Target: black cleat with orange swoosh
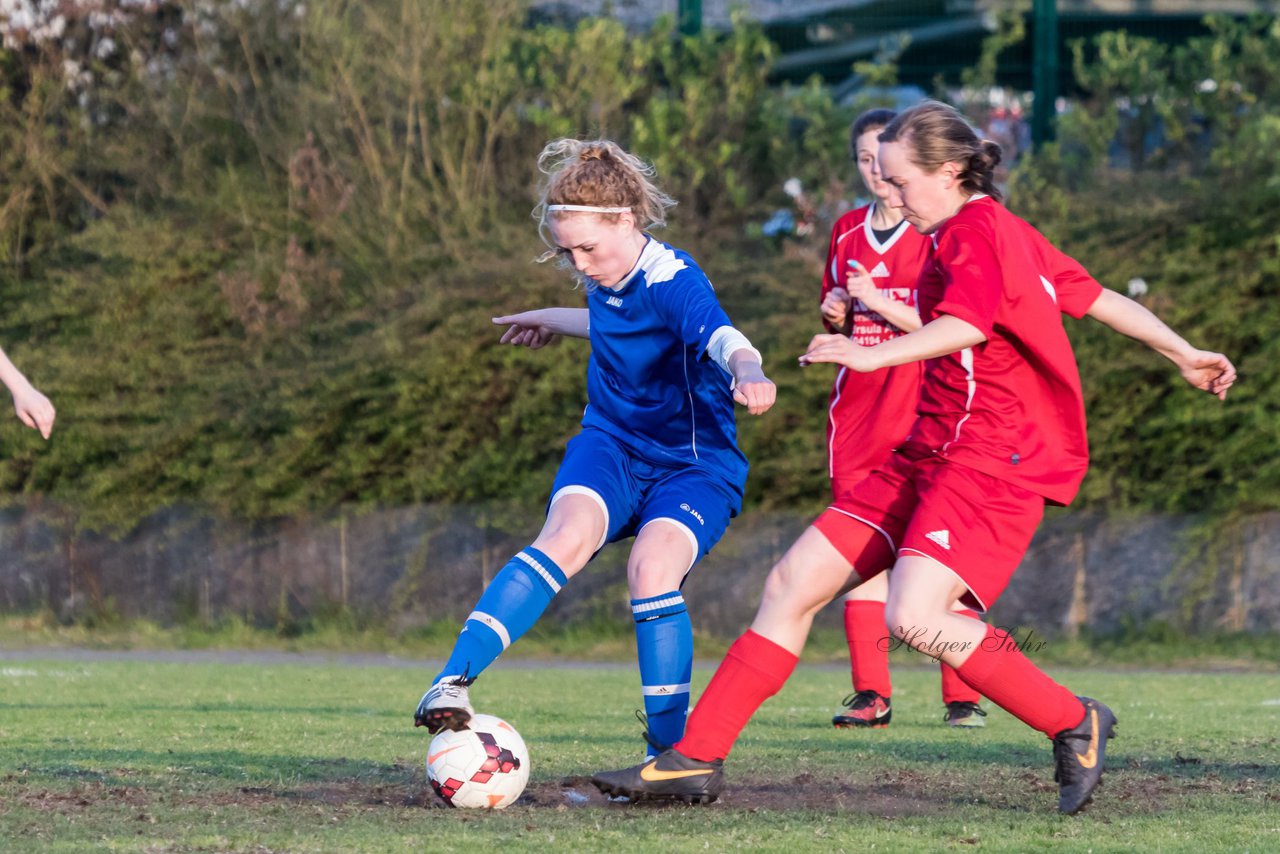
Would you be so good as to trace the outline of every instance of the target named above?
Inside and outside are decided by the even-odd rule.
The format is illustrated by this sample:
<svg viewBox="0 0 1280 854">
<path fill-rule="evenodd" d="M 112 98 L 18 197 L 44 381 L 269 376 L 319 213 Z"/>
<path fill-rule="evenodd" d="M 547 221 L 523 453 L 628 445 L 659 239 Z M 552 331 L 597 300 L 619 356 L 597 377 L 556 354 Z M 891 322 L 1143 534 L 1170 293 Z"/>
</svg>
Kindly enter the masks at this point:
<svg viewBox="0 0 1280 854">
<path fill-rule="evenodd" d="M 639 765 L 618 771 L 599 772 L 590 780 L 604 795 L 625 796 L 633 802 L 645 800 L 676 800 L 691 804 L 710 803 L 717 799 L 723 787 L 723 760 L 705 761 L 690 758 L 671 748 Z"/>
<path fill-rule="evenodd" d="M 1054 778 L 1060 787 L 1059 812 L 1066 814 L 1075 814 L 1089 802 L 1104 770 L 1104 757 L 1107 740 L 1113 736 L 1117 719 L 1113 712 L 1103 703 L 1087 697 L 1079 697 L 1085 708 L 1085 717 L 1075 728 L 1059 732 L 1054 739 L 1054 753 L 1056 768 Z"/>
</svg>

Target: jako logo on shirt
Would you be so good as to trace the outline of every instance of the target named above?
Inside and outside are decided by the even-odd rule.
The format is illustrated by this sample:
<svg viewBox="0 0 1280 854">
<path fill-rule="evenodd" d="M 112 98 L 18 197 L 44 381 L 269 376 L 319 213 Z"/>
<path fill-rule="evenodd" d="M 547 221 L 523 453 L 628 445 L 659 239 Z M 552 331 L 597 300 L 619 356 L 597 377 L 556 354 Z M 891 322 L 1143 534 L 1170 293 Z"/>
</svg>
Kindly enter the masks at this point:
<svg viewBox="0 0 1280 854">
<path fill-rule="evenodd" d="M 926 534 L 926 538 L 934 542 L 945 550 L 950 550 L 949 537 L 949 531 L 944 529 Z"/>
<path fill-rule="evenodd" d="M 705 525 L 703 518 L 696 510 L 692 508 L 686 503 L 682 503 L 679 508 L 690 513 L 698 521 L 700 525 Z"/>
<path fill-rule="evenodd" d="M 611 296 L 606 299 L 606 303 L 611 306 L 616 307 L 620 307 L 624 304 L 621 298 L 615 296 Z"/>
</svg>

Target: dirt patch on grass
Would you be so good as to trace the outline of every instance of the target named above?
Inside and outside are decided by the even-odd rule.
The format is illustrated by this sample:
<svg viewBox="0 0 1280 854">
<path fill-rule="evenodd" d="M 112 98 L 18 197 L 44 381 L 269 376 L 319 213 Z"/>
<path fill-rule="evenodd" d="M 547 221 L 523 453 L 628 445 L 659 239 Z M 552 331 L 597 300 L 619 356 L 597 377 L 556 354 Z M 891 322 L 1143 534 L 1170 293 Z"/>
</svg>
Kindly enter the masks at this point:
<svg viewBox="0 0 1280 854">
<path fill-rule="evenodd" d="M 71 791 L 20 790 L 6 797 L 8 810 L 18 807 L 41 812 L 50 812 L 60 814 L 76 814 L 106 801 L 138 808 L 146 807 L 152 800 L 146 791 L 122 787 L 110 787 L 98 784 L 77 785 Z"/>
<path fill-rule="evenodd" d="M 806 773 L 771 781 L 730 779 L 715 807 L 747 811 L 809 810 L 890 818 L 941 815 L 966 804 L 1000 810 L 1025 811 L 1030 800 L 1050 809 L 1056 804 L 1058 789 L 1047 770 L 1041 772 L 978 768 L 958 779 L 952 772 L 934 774 L 904 770 L 877 773 L 872 779 L 820 777 Z M 1125 814 L 1155 814 L 1177 810 L 1179 801 L 1193 795 L 1252 797 L 1280 802 L 1276 766 L 1245 764 L 1203 773 L 1189 767 L 1184 774 L 1160 773 L 1120 767 L 1107 772 L 1097 793 L 1099 804 Z M 610 800 L 598 792 L 585 775 L 530 786 L 518 803 L 522 806 L 561 809 L 577 808 L 686 809 L 685 805 L 657 802 L 634 804 Z"/>
<path fill-rule="evenodd" d="M 64 815 L 82 814 L 104 806 L 126 806 L 137 813 L 138 821 L 154 822 L 153 813 L 179 809 L 232 807 L 258 809 L 283 802 L 313 806 L 323 811 L 344 814 L 364 809 L 393 808 L 448 809 L 419 775 L 398 781 L 375 783 L 357 781 L 278 786 L 249 786 L 210 792 L 159 792 L 144 788 L 114 787 L 96 783 L 77 784 L 71 790 L 21 789 L 12 792 L 6 808 Z M 946 798 L 939 799 L 911 781 L 890 781 L 858 786 L 844 780 L 821 781 L 806 773 L 787 779 L 754 783 L 743 781 L 731 784 L 715 808 L 751 811 L 809 809 L 890 817 L 940 814 L 952 805 Z M 610 801 L 597 790 L 585 775 L 530 784 L 516 805 L 534 809 L 625 808 L 657 809 L 685 807 L 653 802 L 636 805 Z"/>
<path fill-rule="evenodd" d="M 977 768 L 962 777 L 909 770 L 881 771 L 868 780 L 855 777 L 822 777 L 809 773 L 767 780 L 731 777 L 715 809 L 755 811 L 808 810 L 890 818 L 940 815 L 967 805 L 999 810 L 1026 810 L 1029 799 L 1049 805 L 1056 801 L 1057 787 L 1045 772 Z M 4 775 L 0 812 L 28 811 L 76 816 L 104 806 L 134 810 L 139 822 L 155 823 L 154 815 L 176 810 L 235 807 L 257 810 L 286 802 L 338 816 L 360 811 L 391 808 L 448 809 L 432 792 L 417 764 L 398 763 L 388 777 L 204 790 L 180 790 L 152 783 L 134 786 L 82 781 L 63 791 L 32 787 L 15 774 Z M 1153 814 L 1175 810 L 1180 799 L 1193 795 L 1261 797 L 1280 803 L 1275 765 L 1207 766 L 1184 763 L 1171 772 L 1127 764 L 1108 772 L 1098 793 L 1098 803 L 1127 814 Z M 535 809 L 688 809 L 683 805 L 659 802 L 635 804 L 610 800 L 597 791 L 586 775 L 530 784 L 516 806 Z M 128 769 L 116 769 L 110 773 L 116 781 L 129 777 Z"/>
<path fill-rule="evenodd" d="M 1133 812 L 1154 813 L 1176 808 L 1175 800 L 1191 795 L 1259 796 L 1273 802 L 1280 802 L 1280 766 L 1257 763 L 1216 763 L 1174 754 L 1173 760 L 1160 760 L 1150 763 L 1133 759 L 1126 761 L 1122 768 L 1109 771 L 1103 778 L 1102 791 L 1106 797 L 1127 804 Z"/>
<path fill-rule="evenodd" d="M 951 804 L 945 799 L 936 799 L 907 771 L 860 785 L 845 779 L 820 779 L 809 773 L 768 781 L 731 781 L 713 808 L 726 808 L 751 812 L 770 810 L 817 810 L 887 817 L 936 815 L 944 812 Z M 586 807 L 648 809 L 688 809 L 685 805 L 666 802 L 644 802 L 629 805 L 625 800 L 611 801 L 598 791 L 587 776 L 573 776 L 554 782 L 547 782 L 529 786 L 518 802 L 519 806 L 562 809 Z"/>
</svg>

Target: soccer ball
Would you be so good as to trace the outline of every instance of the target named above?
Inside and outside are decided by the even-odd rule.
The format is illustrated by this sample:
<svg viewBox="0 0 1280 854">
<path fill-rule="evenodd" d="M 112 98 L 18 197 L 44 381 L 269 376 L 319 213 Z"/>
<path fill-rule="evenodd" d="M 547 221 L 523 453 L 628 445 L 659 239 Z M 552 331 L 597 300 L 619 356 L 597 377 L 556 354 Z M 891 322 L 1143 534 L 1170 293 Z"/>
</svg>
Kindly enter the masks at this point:
<svg viewBox="0 0 1280 854">
<path fill-rule="evenodd" d="M 468 728 L 459 731 L 445 730 L 436 735 L 429 745 L 426 763 L 427 776 L 437 795 L 451 807 L 503 809 L 516 801 L 526 786 L 530 770 L 529 754 L 521 737 L 511 725 L 493 715 L 477 714 L 468 723 Z"/>
</svg>

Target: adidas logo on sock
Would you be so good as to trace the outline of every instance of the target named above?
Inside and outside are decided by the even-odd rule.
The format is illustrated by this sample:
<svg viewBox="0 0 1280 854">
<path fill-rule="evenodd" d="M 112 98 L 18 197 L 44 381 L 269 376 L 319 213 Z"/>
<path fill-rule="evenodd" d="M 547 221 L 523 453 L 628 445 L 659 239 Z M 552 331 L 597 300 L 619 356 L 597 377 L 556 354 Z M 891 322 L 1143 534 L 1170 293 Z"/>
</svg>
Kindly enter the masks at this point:
<svg viewBox="0 0 1280 854">
<path fill-rule="evenodd" d="M 926 538 L 934 542 L 943 549 L 950 550 L 949 537 L 949 531 L 944 529 L 926 534 Z"/>
</svg>

